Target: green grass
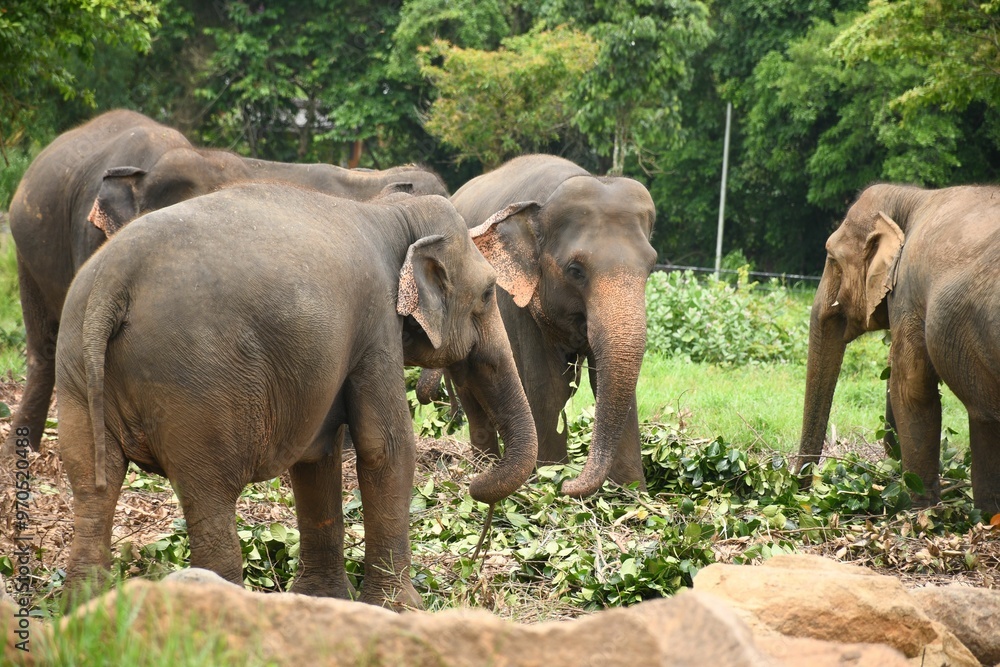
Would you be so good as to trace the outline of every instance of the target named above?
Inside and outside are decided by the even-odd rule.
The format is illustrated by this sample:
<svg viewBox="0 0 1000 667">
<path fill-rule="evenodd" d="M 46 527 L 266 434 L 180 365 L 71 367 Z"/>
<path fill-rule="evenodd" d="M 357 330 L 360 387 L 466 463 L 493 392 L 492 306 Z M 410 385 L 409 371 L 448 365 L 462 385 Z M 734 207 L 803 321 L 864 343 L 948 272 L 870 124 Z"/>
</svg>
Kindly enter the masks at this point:
<svg viewBox="0 0 1000 667">
<path fill-rule="evenodd" d="M 713 439 L 722 435 L 729 443 L 756 444 L 787 452 L 797 451 L 800 436 L 805 386 L 805 363 L 777 363 L 727 367 L 646 353 L 637 389 L 637 400 L 640 420 L 680 419 L 692 437 Z M 875 441 L 884 411 L 885 381 L 878 379 L 886 363 L 888 349 L 879 334 L 868 334 L 848 346 L 831 413 L 830 428 L 835 429 L 838 439 Z M 968 447 L 968 423 L 965 409 L 952 392 L 942 385 L 944 428 L 953 430 L 952 443 Z M 568 416 L 574 417 L 595 401 L 585 372 L 581 386 L 567 409 Z"/>
<path fill-rule="evenodd" d="M 18 288 L 16 254 L 16 250 L 9 233 L 0 234 L 0 375 L 21 380 L 25 371 L 24 342 L 24 328 Z"/>
<path fill-rule="evenodd" d="M 177 666 L 206 667 L 238 664 L 263 665 L 259 657 L 228 648 L 225 636 L 189 615 L 174 615 L 169 633 L 164 627 L 162 618 L 151 617 L 148 610 L 143 614 L 142 598 L 132 590 L 123 590 L 123 582 L 118 581 L 114 587 L 118 592 L 110 603 L 95 606 L 88 614 L 68 616 L 69 621 L 61 623 L 59 619 L 67 615 L 64 600 L 46 613 L 47 623 L 33 627 L 29 646 L 31 655 L 42 664 L 58 667 L 83 667 L 113 664 L 134 667 L 160 667 Z M 0 643 L 0 664 L 6 664 L 4 651 L 16 651 Z M 12 659 L 25 656 L 13 655 Z"/>
</svg>

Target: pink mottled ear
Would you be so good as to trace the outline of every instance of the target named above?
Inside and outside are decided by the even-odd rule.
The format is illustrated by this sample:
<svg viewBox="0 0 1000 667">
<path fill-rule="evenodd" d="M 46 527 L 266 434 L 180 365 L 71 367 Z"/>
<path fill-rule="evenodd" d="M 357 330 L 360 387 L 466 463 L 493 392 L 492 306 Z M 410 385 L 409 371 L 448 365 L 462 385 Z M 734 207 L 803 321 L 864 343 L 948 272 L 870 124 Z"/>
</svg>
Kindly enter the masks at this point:
<svg viewBox="0 0 1000 667">
<path fill-rule="evenodd" d="M 105 233 L 106 237 L 110 237 L 139 215 L 136 190 L 137 180 L 146 175 L 146 171 L 136 167 L 125 166 L 108 169 L 103 177 L 101 186 L 88 217 L 88 221 Z"/>
<path fill-rule="evenodd" d="M 436 256 L 446 241 L 441 234 L 420 238 L 409 247 L 403 264 L 400 271 L 397 300 L 397 313 L 404 316 L 412 315 L 424 331 L 435 349 L 439 348 L 443 341 L 446 304 L 444 289 L 448 273 Z"/>
<path fill-rule="evenodd" d="M 869 325 L 872 315 L 893 287 L 893 269 L 896 265 L 903 246 L 905 235 L 899 226 L 885 212 L 879 211 L 874 221 L 872 230 L 866 240 L 865 257 L 869 258 L 866 273 L 865 295 L 866 303 L 866 325 Z"/>
<path fill-rule="evenodd" d="M 470 230 L 473 242 L 497 273 L 497 284 L 511 295 L 516 305 L 522 308 L 529 303 L 540 279 L 539 260 L 539 246 L 536 229 L 535 216 L 540 208 L 538 202 L 521 202 L 510 205 L 494 214 L 480 225 Z"/>
</svg>

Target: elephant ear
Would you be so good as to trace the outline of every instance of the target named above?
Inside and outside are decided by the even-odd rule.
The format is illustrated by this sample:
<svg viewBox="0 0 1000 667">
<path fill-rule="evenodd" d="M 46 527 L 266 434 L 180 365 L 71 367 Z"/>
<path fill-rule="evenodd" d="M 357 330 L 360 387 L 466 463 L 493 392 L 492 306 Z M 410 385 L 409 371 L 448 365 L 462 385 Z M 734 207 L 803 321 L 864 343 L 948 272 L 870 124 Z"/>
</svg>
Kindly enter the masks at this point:
<svg viewBox="0 0 1000 667">
<path fill-rule="evenodd" d="M 894 268 L 904 243 L 904 233 L 894 221 L 883 212 L 879 211 L 873 229 L 866 238 L 865 257 L 868 258 L 865 290 L 866 294 L 866 326 L 870 325 L 870 318 L 892 288 L 894 280 Z"/>
<path fill-rule="evenodd" d="M 535 216 L 540 208 L 538 202 L 521 202 L 510 205 L 494 214 L 480 225 L 470 230 L 470 236 L 477 247 L 497 273 L 497 284 L 511 295 L 516 305 L 523 308 L 529 303 L 540 279 L 538 230 Z"/>
<path fill-rule="evenodd" d="M 108 169 L 104 175 L 100 189 L 87 220 L 110 237 L 139 215 L 139 206 L 137 202 L 136 185 L 138 179 L 148 173 L 141 168 L 127 166 Z"/>
<path fill-rule="evenodd" d="M 414 185 L 410 182 L 393 182 L 384 186 L 375 198 L 380 199 L 393 195 L 401 194 L 410 195 L 414 195 Z M 393 200 L 399 199 L 398 196 L 397 198 L 393 198 Z"/>
<path fill-rule="evenodd" d="M 397 301 L 397 313 L 404 316 L 412 315 L 424 331 L 435 349 L 439 348 L 443 341 L 446 306 L 445 290 L 448 282 L 447 271 L 437 256 L 443 247 L 445 240 L 441 234 L 420 238 L 410 246 L 400 271 Z"/>
</svg>

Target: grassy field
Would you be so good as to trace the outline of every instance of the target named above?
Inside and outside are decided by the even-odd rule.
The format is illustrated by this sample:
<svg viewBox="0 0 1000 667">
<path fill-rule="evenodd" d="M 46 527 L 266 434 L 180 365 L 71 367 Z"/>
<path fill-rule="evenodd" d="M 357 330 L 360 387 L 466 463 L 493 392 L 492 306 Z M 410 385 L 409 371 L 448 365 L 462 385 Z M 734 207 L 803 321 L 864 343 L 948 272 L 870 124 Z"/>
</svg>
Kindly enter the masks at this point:
<svg viewBox="0 0 1000 667">
<path fill-rule="evenodd" d="M 804 363 L 778 363 L 728 367 L 647 353 L 644 360 L 637 391 L 640 420 L 675 422 L 679 418 L 690 436 L 701 438 L 721 437 L 734 444 L 755 444 L 786 452 L 797 450 L 801 430 L 806 371 Z M 879 379 L 888 351 L 879 334 L 869 334 L 850 344 L 834 398 L 828 435 L 836 434 L 838 440 L 873 442 L 884 411 L 885 382 Z M 952 442 L 963 447 L 968 445 L 968 424 L 965 409 L 951 391 L 942 385 L 943 427 L 956 432 L 951 437 Z M 594 401 L 585 372 L 582 385 L 567 411 L 573 417 Z"/>
</svg>

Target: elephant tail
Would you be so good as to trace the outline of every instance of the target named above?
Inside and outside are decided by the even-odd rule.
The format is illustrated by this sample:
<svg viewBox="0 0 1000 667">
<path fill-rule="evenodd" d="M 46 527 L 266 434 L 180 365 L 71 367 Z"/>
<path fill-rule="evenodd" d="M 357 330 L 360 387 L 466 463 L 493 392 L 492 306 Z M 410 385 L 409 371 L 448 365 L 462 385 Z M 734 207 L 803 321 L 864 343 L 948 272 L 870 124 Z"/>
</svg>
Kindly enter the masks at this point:
<svg viewBox="0 0 1000 667">
<path fill-rule="evenodd" d="M 104 385 L 106 353 L 109 341 L 119 332 L 125 321 L 127 310 L 128 296 L 124 288 L 114 289 L 102 289 L 99 280 L 94 286 L 86 308 L 82 328 L 83 352 L 89 399 L 89 408 L 94 440 L 95 487 L 99 491 L 106 487 L 106 437 Z"/>
</svg>

